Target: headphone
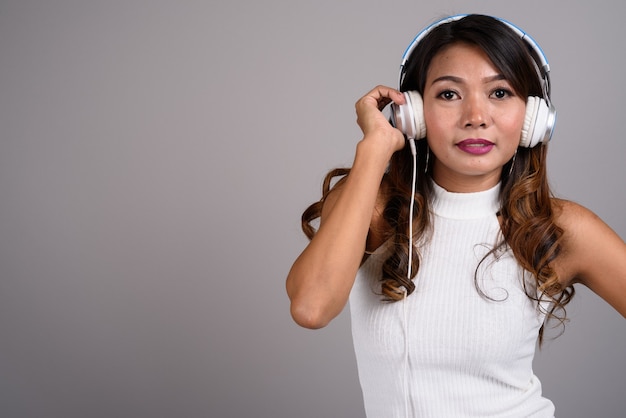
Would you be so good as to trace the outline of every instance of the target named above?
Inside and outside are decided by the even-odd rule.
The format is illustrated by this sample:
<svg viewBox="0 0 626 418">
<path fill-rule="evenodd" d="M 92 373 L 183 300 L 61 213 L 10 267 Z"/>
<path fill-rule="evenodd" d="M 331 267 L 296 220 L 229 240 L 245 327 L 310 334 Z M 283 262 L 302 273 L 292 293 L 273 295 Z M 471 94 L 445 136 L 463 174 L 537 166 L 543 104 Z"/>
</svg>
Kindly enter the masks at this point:
<svg viewBox="0 0 626 418">
<path fill-rule="evenodd" d="M 496 17 L 497 20 L 503 23 L 519 36 L 529 49 L 536 53 L 530 54 L 534 61 L 543 91 L 545 99 L 535 96 L 528 96 L 526 104 L 526 112 L 519 146 L 529 148 L 546 143 L 551 139 L 556 121 L 556 111 L 550 100 L 550 79 L 549 75 L 550 69 L 545 55 L 537 43 L 526 33 L 508 21 Z M 415 91 L 404 92 L 406 104 L 402 105 L 391 104 L 391 120 L 392 125 L 402 131 L 410 140 L 426 138 L 426 127 L 423 109 L 423 100 L 419 93 Z M 406 74 L 406 65 L 412 53 L 424 37 L 434 29 L 440 25 L 459 20 L 468 15 L 464 14 L 447 17 L 435 22 L 424 29 L 418 34 L 404 52 L 400 69 L 399 86 L 401 86 Z"/>
</svg>

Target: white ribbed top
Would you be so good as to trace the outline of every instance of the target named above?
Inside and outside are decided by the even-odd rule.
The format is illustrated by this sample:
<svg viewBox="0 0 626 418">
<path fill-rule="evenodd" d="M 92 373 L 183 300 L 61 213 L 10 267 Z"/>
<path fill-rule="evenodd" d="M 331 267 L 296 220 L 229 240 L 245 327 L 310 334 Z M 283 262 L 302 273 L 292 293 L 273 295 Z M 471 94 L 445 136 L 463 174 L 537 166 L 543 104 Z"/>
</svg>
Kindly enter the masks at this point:
<svg viewBox="0 0 626 418">
<path fill-rule="evenodd" d="M 544 319 L 522 288 L 523 271 L 509 251 L 496 259 L 492 256 L 479 266 L 479 287 L 495 301 L 481 296 L 475 287 L 474 274 L 479 262 L 498 240 L 499 226 L 497 218 L 499 186 L 480 193 L 450 193 L 435 184 L 435 198 L 432 204 L 433 235 L 427 245 L 421 247 L 421 267 L 415 280 L 416 289 L 406 300 L 394 303 L 381 302 L 379 278 L 387 249 L 385 245 L 372 254 L 360 268 L 350 296 L 353 339 L 367 418 L 444 417 L 554 417 L 553 403 L 541 396 L 541 385 L 531 369 L 539 329 Z"/>
</svg>

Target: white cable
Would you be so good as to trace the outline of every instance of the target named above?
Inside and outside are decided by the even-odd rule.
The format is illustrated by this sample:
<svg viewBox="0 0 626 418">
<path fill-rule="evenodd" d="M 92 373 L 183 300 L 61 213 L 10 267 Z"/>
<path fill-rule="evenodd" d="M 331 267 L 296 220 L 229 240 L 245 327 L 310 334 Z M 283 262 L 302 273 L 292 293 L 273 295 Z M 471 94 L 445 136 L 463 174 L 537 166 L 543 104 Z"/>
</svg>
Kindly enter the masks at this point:
<svg viewBox="0 0 626 418">
<path fill-rule="evenodd" d="M 409 208 L 409 247 L 407 276 L 407 280 L 411 280 L 412 272 L 413 237 L 413 217 L 415 196 L 417 173 L 417 162 L 415 141 L 413 138 L 409 138 L 409 142 L 413 159 L 413 171 L 411 197 Z M 403 302 L 403 319 L 405 343 L 404 346 L 404 381 L 405 417 L 409 418 L 409 400 L 408 388 L 409 348 L 408 322 L 407 313 L 407 301 L 406 301 L 408 294 L 406 286 L 404 289 Z"/>
<path fill-rule="evenodd" d="M 404 331 L 405 342 L 404 347 L 404 379 L 403 386 L 405 406 L 405 417 L 410 418 L 409 409 L 408 378 L 408 356 L 409 344 L 407 318 L 407 303 L 406 305 L 407 291 L 405 287 L 404 292 L 403 301 Z"/>
<path fill-rule="evenodd" d="M 416 186 L 417 168 L 417 162 L 415 140 L 409 137 L 409 141 L 413 158 L 413 168 L 412 187 L 410 204 L 409 209 L 409 247 L 407 277 L 408 280 L 411 280 L 412 268 L 413 239 L 413 218 L 415 195 Z"/>
</svg>

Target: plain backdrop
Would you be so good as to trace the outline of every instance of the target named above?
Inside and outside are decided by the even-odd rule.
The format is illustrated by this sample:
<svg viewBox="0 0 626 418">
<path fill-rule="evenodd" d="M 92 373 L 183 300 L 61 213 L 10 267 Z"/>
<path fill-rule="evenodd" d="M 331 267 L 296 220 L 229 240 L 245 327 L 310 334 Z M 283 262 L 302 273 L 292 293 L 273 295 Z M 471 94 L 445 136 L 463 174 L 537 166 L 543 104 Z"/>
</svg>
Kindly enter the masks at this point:
<svg viewBox="0 0 626 418">
<path fill-rule="evenodd" d="M 376 84 L 396 85 L 399 62 L 406 45 L 421 28 L 446 14 L 474 12 L 496 15 L 520 25 L 541 44 L 552 66 L 553 100 L 558 110 L 558 123 L 550 148 L 550 181 L 557 195 L 582 203 L 603 218 L 623 239 L 626 235 L 625 164 L 626 63 L 623 32 L 624 3 L 613 1 L 438 1 L 157 0 L 1 0 L 0 5 L 0 416 L 10 418 L 186 417 L 358 418 L 364 416 L 346 309 L 328 328 L 313 332 L 292 323 L 284 283 L 289 267 L 307 243 L 298 226 L 301 210 L 319 197 L 323 175 L 332 167 L 350 164 L 360 133 L 355 123 L 354 102 Z M 626 410 L 626 320 L 586 288 L 578 287 L 564 335 L 547 343 L 537 355 L 535 369 L 560 418 L 623 418 Z"/>
</svg>

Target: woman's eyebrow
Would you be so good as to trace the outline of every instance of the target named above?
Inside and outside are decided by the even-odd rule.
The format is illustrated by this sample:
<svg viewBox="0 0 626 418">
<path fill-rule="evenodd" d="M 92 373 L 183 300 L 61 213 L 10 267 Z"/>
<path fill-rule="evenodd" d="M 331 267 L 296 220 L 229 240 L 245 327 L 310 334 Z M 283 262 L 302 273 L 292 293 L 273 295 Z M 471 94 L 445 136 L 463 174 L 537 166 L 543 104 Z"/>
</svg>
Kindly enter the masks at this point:
<svg viewBox="0 0 626 418">
<path fill-rule="evenodd" d="M 435 79 L 431 82 L 431 86 L 439 82 L 445 81 L 449 81 L 462 84 L 463 82 L 464 84 L 464 79 L 460 77 L 449 75 L 445 75 Z"/>
<path fill-rule="evenodd" d="M 451 75 L 445 75 L 435 79 L 431 82 L 431 86 L 432 85 L 439 82 L 445 81 L 449 81 L 457 83 L 462 84 L 464 83 L 464 79 L 460 77 Z M 506 80 L 503 74 L 498 73 L 494 75 L 483 78 L 483 83 L 489 83 L 495 81 Z"/>
<path fill-rule="evenodd" d="M 506 80 L 506 79 L 503 74 L 498 74 L 488 77 L 486 77 L 482 80 L 486 83 L 497 81 Z"/>
</svg>

